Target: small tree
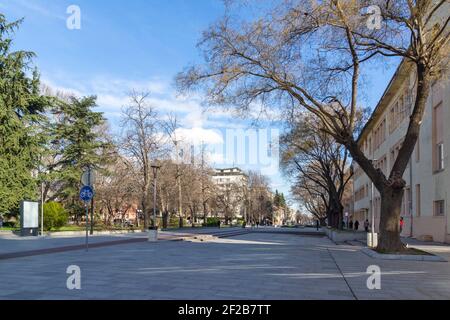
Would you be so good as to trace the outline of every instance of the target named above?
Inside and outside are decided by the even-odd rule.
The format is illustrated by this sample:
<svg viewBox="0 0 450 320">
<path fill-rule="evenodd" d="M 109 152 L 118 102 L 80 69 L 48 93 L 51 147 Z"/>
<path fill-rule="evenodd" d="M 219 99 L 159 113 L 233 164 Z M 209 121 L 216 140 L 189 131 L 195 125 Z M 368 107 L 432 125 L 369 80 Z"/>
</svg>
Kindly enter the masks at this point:
<svg viewBox="0 0 450 320">
<path fill-rule="evenodd" d="M 69 214 L 60 203 L 56 202 L 48 202 L 44 204 L 44 226 L 45 230 L 49 231 L 53 229 L 61 228 L 68 222 Z"/>
</svg>

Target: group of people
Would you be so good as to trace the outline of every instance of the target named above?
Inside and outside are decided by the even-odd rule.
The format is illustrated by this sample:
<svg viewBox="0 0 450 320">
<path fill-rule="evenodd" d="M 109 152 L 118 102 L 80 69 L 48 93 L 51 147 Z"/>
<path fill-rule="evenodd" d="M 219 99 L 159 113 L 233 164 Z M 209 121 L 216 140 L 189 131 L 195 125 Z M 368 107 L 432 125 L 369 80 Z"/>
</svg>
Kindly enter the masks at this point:
<svg viewBox="0 0 450 320">
<path fill-rule="evenodd" d="M 360 224 L 358 220 L 357 219 L 354 223 L 353 220 L 349 220 L 351 221 L 348 224 L 348 229 L 354 230 L 358 232 Z M 366 219 L 366 221 L 364 223 L 364 228 L 366 232 L 370 232 L 369 231 L 370 224 L 368 219 Z M 343 221 L 344 226 L 345 226 L 345 222 Z"/>
<path fill-rule="evenodd" d="M 353 220 L 350 220 L 349 224 L 348 225 L 348 229 L 358 231 L 360 224 L 358 220 L 357 219 L 354 223 Z M 366 232 L 369 232 L 370 226 L 369 220 L 367 218 L 364 223 L 364 228 Z M 404 219 L 402 216 L 400 219 L 400 233 L 404 232 L 403 231 L 404 225 Z M 345 228 L 345 223 L 343 220 L 343 225 Z"/>
</svg>

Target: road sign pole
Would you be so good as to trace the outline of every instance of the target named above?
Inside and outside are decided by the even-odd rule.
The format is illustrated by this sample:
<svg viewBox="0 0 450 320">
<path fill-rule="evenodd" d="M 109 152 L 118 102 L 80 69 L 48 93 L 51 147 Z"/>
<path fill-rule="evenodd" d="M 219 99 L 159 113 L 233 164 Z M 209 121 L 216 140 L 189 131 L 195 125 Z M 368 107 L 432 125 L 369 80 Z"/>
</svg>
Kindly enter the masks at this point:
<svg viewBox="0 0 450 320">
<path fill-rule="evenodd" d="M 86 250 L 87 252 L 89 248 L 88 241 L 88 227 L 89 229 L 88 220 L 88 216 L 89 218 L 88 211 L 88 204 L 89 203 L 85 202 L 86 221 L 86 241 L 85 239 L 86 243 Z"/>
<path fill-rule="evenodd" d="M 86 251 L 88 251 L 88 244 L 89 224 L 89 219 L 88 204 L 92 199 L 94 195 L 94 190 L 89 186 L 84 186 L 80 191 L 80 199 L 84 202 L 85 206 L 85 210 L 86 230 Z"/>
<path fill-rule="evenodd" d="M 90 235 L 93 235 L 94 219 L 94 208 L 93 197 L 91 200 L 91 209 L 90 226 Z M 88 174 L 89 186 L 92 187 L 93 187 L 92 170 L 90 166 L 88 170 Z"/>
</svg>

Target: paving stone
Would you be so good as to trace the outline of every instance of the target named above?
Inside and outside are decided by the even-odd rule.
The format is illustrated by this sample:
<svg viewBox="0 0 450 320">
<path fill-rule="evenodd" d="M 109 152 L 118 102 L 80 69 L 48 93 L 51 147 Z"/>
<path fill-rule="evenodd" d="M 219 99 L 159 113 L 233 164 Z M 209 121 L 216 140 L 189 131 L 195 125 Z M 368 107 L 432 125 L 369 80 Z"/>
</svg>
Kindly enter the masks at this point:
<svg viewBox="0 0 450 320">
<path fill-rule="evenodd" d="M 308 237 L 278 232 L 274 234 L 258 232 L 225 239 L 217 239 L 212 242 L 159 242 L 149 247 L 148 243 L 133 243 L 116 246 L 91 249 L 88 253 L 81 251 L 64 252 L 2 261 L 0 265 L 0 275 L 14 273 L 0 281 L 0 299 L 48 299 L 52 300 L 69 299 L 157 299 L 223 299 L 227 300 L 272 299 L 354 299 L 352 292 L 360 299 L 450 299 L 450 264 L 446 262 L 383 260 L 371 258 L 361 251 L 362 247 L 349 245 L 336 245 L 324 237 Z M 79 292 L 66 289 L 67 265 L 80 265 L 82 288 Z M 365 284 L 369 275 L 365 272 L 370 265 L 378 265 L 381 269 L 382 290 L 369 290 Z M 436 254 L 441 250 L 450 257 L 450 250 L 444 246 L 435 246 Z M 61 241 L 65 244 L 74 243 L 77 239 Z M 26 242 L 21 242 L 20 247 L 25 248 Z M 37 247 L 39 242 L 33 242 L 33 247 Z M 58 245 L 55 240 L 52 245 Z"/>
</svg>

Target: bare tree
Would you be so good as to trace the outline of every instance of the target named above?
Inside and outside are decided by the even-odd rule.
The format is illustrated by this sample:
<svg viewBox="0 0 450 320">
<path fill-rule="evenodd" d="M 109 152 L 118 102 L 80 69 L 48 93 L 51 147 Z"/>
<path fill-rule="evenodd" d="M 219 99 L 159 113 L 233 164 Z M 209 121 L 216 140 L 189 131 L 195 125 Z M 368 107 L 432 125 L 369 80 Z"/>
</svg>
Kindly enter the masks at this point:
<svg viewBox="0 0 450 320">
<path fill-rule="evenodd" d="M 419 135 L 420 127 L 432 81 L 443 76 L 449 48 L 449 3 L 445 0 L 436 1 L 388 0 L 369 1 L 335 0 L 317 1 L 299 0 L 295 1 L 283 1 L 268 14 L 252 22 L 243 22 L 228 16 L 206 31 L 200 44 L 203 48 L 207 63 L 203 66 L 190 68 L 178 76 L 178 83 L 181 89 L 204 86 L 211 103 L 237 107 L 244 111 L 249 110 L 255 105 L 265 107 L 277 105 L 288 105 L 294 108 L 303 108 L 318 117 L 322 123 L 321 129 L 347 148 L 353 158 L 369 177 L 381 194 L 381 213 L 379 251 L 396 252 L 404 250 L 399 231 L 399 219 L 405 183 L 403 176 Z M 361 84 L 360 78 L 369 62 L 384 60 L 390 57 L 401 58 L 400 73 L 412 70 L 416 81 L 415 96 L 408 127 L 403 144 L 388 176 L 381 172 L 364 153 L 357 140 L 357 114 Z M 368 16 L 361 13 L 363 9 L 376 4 L 380 9 L 383 22 L 379 28 L 367 28 Z"/>
<path fill-rule="evenodd" d="M 320 132 L 320 121 L 309 115 L 301 115 L 293 121 L 291 131 L 281 138 L 283 147 L 282 156 L 282 163 L 285 170 L 286 176 L 293 177 L 296 181 L 297 188 L 312 188 L 317 192 L 324 192 L 327 198 L 324 204 L 327 211 L 328 224 L 335 228 L 342 229 L 343 213 L 344 208 L 342 204 L 342 200 L 348 184 L 352 177 L 352 173 L 350 169 L 348 151 L 341 145 L 335 142 L 332 136 L 324 132 Z M 305 197 L 309 200 L 311 197 Z"/>
<path fill-rule="evenodd" d="M 122 115 L 122 122 L 123 134 L 121 143 L 121 147 L 124 153 L 129 159 L 130 162 L 134 162 L 138 169 L 139 174 L 139 178 L 136 182 L 140 185 L 140 201 L 144 217 L 144 227 L 146 230 L 149 226 L 151 209 L 151 191 L 152 167 L 152 160 L 156 159 L 156 153 L 161 142 L 161 138 L 158 134 L 160 123 L 157 117 L 158 115 L 154 107 L 147 102 L 150 93 L 139 93 L 135 91 L 130 93 L 130 104 L 124 108 Z"/>
<path fill-rule="evenodd" d="M 253 223 L 260 222 L 267 220 L 272 221 L 273 219 L 273 207 L 273 198 L 272 192 L 270 188 L 270 182 L 267 177 L 261 174 L 260 172 L 251 171 L 248 173 L 249 179 L 248 185 L 247 210 L 247 222 Z"/>
<path fill-rule="evenodd" d="M 183 208 L 182 185 L 182 181 L 181 181 L 183 173 L 181 164 L 183 156 L 181 147 L 182 140 L 178 133 L 178 129 L 180 128 L 177 116 L 170 113 L 166 122 L 165 120 L 164 127 L 165 133 L 167 134 L 174 147 L 176 168 L 176 182 L 178 189 L 178 203 L 179 227 L 183 227 Z"/>
<path fill-rule="evenodd" d="M 140 191 L 135 182 L 137 178 L 134 166 L 123 158 L 124 157 L 117 156 L 112 164 L 111 164 L 99 174 L 96 185 L 96 192 L 97 206 L 103 214 L 104 221 L 105 225 L 110 225 L 116 219 L 120 219 L 123 225 L 125 217 L 134 207 L 139 201 L 138 196 Z"/>
</svg>

